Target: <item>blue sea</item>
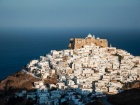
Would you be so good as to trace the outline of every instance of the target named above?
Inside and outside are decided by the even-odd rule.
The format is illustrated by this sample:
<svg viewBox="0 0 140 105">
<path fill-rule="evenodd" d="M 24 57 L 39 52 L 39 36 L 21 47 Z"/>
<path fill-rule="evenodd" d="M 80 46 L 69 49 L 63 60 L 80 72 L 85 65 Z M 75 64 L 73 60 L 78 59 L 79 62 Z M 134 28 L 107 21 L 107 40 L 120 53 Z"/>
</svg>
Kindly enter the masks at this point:
<svg viewBox="0 0 140 105">
<path fill-rule="evenodd" d="M 22 67 L 26 65 L 30 60 L 39 58 L 39 56 L 44 55 L 50 52 L 50 50 L 58 50 L 67 49 L 70 37 L 71 38 L 82 37 L 86 37 L 89 33 L 93 34 L 97 37 L 104 38 L 108 39 L 109 44 L 110 44 L 115 47 L 126 50 L 127 51 L 136 56 L 140 56 L 140 31 L 121 30 L 117 30 L 93 29 L 47 29 L 22 29 L 18 28 L 14 29 L 15 28 L 9 29 L 10 28 L 6 29 L 0 29 L 0 80 L 6 78 L 7 76 L 12 74 L 22 69 Z"/>
</svg>

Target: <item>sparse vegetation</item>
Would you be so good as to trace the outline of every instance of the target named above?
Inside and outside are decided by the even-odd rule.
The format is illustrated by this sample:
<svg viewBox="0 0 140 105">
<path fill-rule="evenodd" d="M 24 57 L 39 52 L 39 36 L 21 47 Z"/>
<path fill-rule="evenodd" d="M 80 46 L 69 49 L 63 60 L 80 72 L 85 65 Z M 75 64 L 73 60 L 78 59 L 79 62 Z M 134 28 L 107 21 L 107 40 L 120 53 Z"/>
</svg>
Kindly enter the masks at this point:
<svg viewBox="0 0 140 105">
<path fill-rule="evenodd" d="M 132 81 L 134 82 L 125 83 L 122 88 L 124 90 L 126 90 L 134 88 L 140 88 L 140 81 Z"/>
<path fill-rule="evenodd" d="M 53 76 L 46 78 L 48 79 L 44 79 L 44 84 L 56 84 L 58 82 L 57 79 L 57 75 L 53 74 L 55 75 L 51 75 Z"/>
</svg>

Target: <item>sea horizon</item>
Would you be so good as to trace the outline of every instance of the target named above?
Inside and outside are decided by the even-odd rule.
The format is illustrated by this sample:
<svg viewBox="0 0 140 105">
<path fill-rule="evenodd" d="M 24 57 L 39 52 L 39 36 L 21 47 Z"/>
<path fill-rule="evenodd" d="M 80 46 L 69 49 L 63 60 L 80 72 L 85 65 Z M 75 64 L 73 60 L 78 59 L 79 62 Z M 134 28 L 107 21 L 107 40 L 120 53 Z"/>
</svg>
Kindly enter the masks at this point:
<svg viewBox="0 0 140 105">
<path fill-rule="evenodd" d="M 0 80 L 5 78 L 10 75 L 22 69 L 22 67 L 26 65 L 29 61 L 35 59 L 39 59 L 39 56 L 42 56 L 48 53 L 52 50 L 60 50 L 67 49 L 70 37 L 71 38 L 85 38 L 89 33 L 93 35 L 97 38 L 98 37 L 107 39 L 110 46 L 110 44 L 114 47 L 125 50 L 135 56 L 140 56 L 139 40 L 140 38 L 140 31 L 132 30 L 114 30 L 87 28 L 81 28 L 75 29 L 77 28 L 67 29 L 60 29 L 34 28 L 33 29 L 27 28 L 11 28 L 5 29 L 7 28 L 1 28 L 0 31 Z"/>
</svg>

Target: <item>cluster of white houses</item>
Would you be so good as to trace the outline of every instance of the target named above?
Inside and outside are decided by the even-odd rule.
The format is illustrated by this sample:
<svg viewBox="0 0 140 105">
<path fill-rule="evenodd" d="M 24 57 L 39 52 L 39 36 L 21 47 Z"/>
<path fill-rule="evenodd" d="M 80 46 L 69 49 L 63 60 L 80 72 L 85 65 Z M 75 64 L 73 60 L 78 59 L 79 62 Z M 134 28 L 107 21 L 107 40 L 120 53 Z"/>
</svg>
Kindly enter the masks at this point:
<svg viewBox="0 0 140 105">
<path fill-rule="evenodd" d="M 58 81 L 60 81 L 56 84 L 49 84 L 49 86 L 48 87 L 44 86 L 43 81 L 35 82 L 34 85 L 37 90 L 36 92 L 32 93 L 27 93 L 23 91 L 24 92 L 20 95 L 27 94 L 27 98 L 31 98 L 35 100 L 36 97 L 39 97 L 36 99 L 38 104 L 54 105 L 58 105 L 62 102 L 68 101 L 67 102 L 71 105 L 84 105 L 91 100 L 89 99 L 91 98 L 83 98 L 83 96 L 95 96 L 99 97 L 104 95 L 103 93 L 111 92 L 112 93 L 116 93 L 121 92 L 123 84 L 121 83 L 126 83 L 134 81 L 139 79 L 140 73 L 140 58 L 132 55 L 129 53 L 125 51 L 120 49 L 116 49 L 115 47 L 106 47 L 102 48 L 93 44 L 91 45 L 87 45 L 82 48 L 78 49 L 71 49 L 63 50 L 59 51 L 53 50 L 48 54 L 45 56 L 40 56 L 40 60 L 33 60 L 27 65 L 28 71 L 36 76 L 40 76 L 43 79 L 47 78 L 48 75 L 57 74 L 58 76 Z M 50 90 L 55 87 L 58 90 Z"/>
</svg>

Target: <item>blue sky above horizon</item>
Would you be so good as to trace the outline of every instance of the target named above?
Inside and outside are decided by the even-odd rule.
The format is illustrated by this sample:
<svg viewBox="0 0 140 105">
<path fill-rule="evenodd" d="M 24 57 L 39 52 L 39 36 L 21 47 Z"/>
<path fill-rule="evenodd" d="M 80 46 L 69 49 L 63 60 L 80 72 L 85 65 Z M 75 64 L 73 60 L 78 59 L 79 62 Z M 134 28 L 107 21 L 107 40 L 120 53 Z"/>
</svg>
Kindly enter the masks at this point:
<svg viewBox="0 0 140 105">
<path fill-rule="evenodd" d="M 16 28 L 18 27 L 23 28 L 29 27 L 30 28 L 94 28 L 98 29 L 98 28 L 119 29 L 130 29 L 139 30 L 140 28 L 140 0 L 68 0 L 18 0 L 0 0 L 0 28 L 5 28 L 9 27 Z"/>
</svg>

